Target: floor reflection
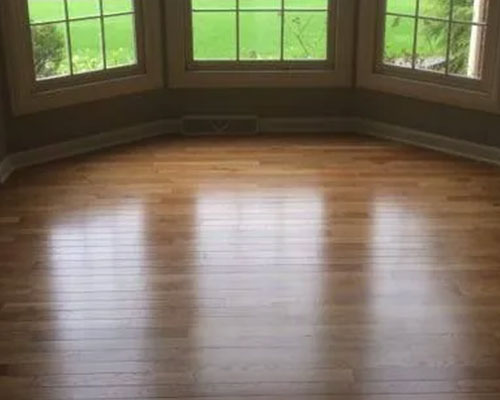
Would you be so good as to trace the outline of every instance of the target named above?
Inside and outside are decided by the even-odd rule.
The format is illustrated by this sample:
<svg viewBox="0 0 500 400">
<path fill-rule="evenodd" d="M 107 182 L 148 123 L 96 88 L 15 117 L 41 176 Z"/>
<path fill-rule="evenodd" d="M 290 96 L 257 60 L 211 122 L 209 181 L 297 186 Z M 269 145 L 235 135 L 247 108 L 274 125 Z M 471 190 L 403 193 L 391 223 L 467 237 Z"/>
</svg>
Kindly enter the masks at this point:
<svg viewBox="0 0 500 400">
<path fill-rule="evenodd" d="M 427 373 L 425 368 L 443 368 L 458 361 L 463 343 L 459 336 L 453 335 L 457 326 L 453 309 L 446 304 L 456 304 L 460 299 L 450 275 L 444 277 L 440 272 L 442 263 L 447 261 L 452 255 L 443 253 L 438 244 L 440 234 L 436 230 L 435 219 L 428 210 L 423 209 L 403 198 L 384 196 L 378 196 L 373 204 L 372 229 L 370 233 L 371 243 L 371 254 L 370 267 L 374 274 L 369 280 L 370 301 L 367 305 L 372 328 L 370 332 L 371 340 L 378 345 L 369 347 L 366 356 L 365 364 L 380 367 L 399 367 L 403 377 L 405 369 L 412 371 L 413 379 L 418 379 L 418 373 Z M 420 367 L 420 372 L 414 369 Z"/>
<path fill-rule="evenodd" d="M 59 219 L 54 221 L 50 229 L 49 256 L 50 277 L 49 286 L 50 300 L 49 309 L 55 322 L 54 333 L 58 350 L 69 351 L 83 350 L 96 352 L 119 349 L 119 345 L 106 338 L 127 338 L 127 334 L 140 343 L 140 329 L 128 333 L 126 328 L 131 328 L 128 317 L 146 319 L 150 317 L 149 295 L 150 277 L 147 269 L 148 261 L 148 229 L 144 207 L 140 200 L 129 199 L 110 206 L 83 208 L 64 215 Z"/>
<path fill-rule="evenodd" d="M 323 262 L 324 228 L 323 193 L 312 188 L 253 190 L 208 190 L 199 192 L 196 205 L 197 288 L 199 319 L 193 333 L 197 347 L 206 349 L 197 353 L 198 377 L 199 382 L 265 382 L 271 379 L 267 370 L 273 369 L 272 381 L 305 382 L 312 374 L 310 367 L 316 357 L 313 350 L 316 331 L 315 323 L 318 319 Z M 206 307 L 203 299 L 216 296 L 224 300 L 225 307 L 214 310 Z"/>
</svg>

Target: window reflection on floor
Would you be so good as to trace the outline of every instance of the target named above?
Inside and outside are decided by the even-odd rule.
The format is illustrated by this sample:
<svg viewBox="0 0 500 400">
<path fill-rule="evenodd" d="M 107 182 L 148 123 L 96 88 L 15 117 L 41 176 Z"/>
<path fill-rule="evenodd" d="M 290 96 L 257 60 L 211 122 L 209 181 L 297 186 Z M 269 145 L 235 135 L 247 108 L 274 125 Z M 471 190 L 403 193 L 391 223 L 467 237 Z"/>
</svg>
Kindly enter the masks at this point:
<svg viewBox="0 0 500 400">
<path fill-rule="evenodd" d="M 253 190 L 208 190 L 199 192 L 196 206 L 197 246 L 196 250 L 198 255 L 197 284 L 199 323 L 193 333 L 199 346 L 208 349 L 197 353 L 199 368 L 197 379 L 203 382 L 217 379 L 222 382 L 236 380 L 266 382 L 265 369 L 253 370 L 252 366 L 264 365 L 280 367 L 273 371 L 275 382 L 277 373 L 285 380 L 304 381 L 311 375 L 310 366 L 314 361 L 315 323 L 318 319 L 323 262 L 323 241 L 324 217 L 322 192 L 307 188 Z M 211 309 L 203 306 L 203 298 L 218 297 L 224 300 L 225 308 Z M 265 352 L 266 346 L 275 346 L 280 342 L 284 351 Z"/>
<path fill-rule="evenodd" d="M 140 310 L 147 318 L 148 308 L 148 274 L 144 272 L 148 259 L 145 217 L 142 203 L 133 199 L 113 205 L 77 210 L 55 221 L 50 229 L 49 258 L 51 274 L 49 285 L 52 297 L 50 306 L 51 312 L 55 313 L 58 324 L 57 334 L 64 338 L 85 337 L 85 329 L 118 329 L 127 322 L 115 310 Z"/>
</svg>

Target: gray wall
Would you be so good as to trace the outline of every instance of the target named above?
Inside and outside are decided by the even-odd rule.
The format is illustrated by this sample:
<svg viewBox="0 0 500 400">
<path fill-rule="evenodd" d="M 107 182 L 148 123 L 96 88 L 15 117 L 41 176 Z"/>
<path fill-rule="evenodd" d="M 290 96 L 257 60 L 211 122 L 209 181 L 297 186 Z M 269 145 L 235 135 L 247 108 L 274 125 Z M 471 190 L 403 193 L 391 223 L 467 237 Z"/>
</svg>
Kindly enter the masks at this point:
<svg viewBox="0 0 500 400">
<path fill-rule="evenodd" d="M 7 146 L 9 152 L 16 152 L 109 130 L 164 118 L 177 118 L 187 114 L 256 114 L 263 117 L 311 117 L 334 116 L 358 116 L 487 145 L 500 147 L 500 115 L 470 110 L 388 94 L 364 90 L 336 89 L 237 89 L 198 90 L 163 90 L 116 98 L 19 117 L 7 116 L 8 137 Z"/>
<path fill-rule="evenodd" d="M 405 97 L 364 90 L 356 90 L 357 94 L 355 99 L 357 114 L 362 117 L 411 128 L 486 145 L 500 147 L 500 115 L 477 111 L 463 109 L 436 103 L 428 102 Z"/>
<path fill-rule="evenodd" d="M 262 116 L 284 117 L 289 116 L 301 117 L 353 115 L 354 111 L 354 103 L 355 93 L 349 89 L 266 89 L 174 90 L 166 89 L 129 96 L 120 97 L 19 117 L 10 117 L 8 121 L 9 136 L 8 141 L 8 152 L 15 152 L 91 134 L 149 121 L 167 118 L 177 118 L 187 114 L 250 114 Z"/>
</svg>

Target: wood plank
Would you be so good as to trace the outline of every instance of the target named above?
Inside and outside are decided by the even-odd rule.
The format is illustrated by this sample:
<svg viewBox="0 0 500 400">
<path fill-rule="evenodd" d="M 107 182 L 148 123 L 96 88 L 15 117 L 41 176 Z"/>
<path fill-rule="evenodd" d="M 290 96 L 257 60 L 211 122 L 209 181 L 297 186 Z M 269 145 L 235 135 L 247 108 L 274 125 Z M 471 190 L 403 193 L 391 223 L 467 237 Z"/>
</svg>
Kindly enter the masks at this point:
<svg viewBox="0 0 500 400">
<path fill-rule="evenodd" d="M 0 190 L 0 394 L 10 400 L 240 399 L 257 400 L 495 400 L 500 397 L 500 169 L 488 165 L 359 135 L 270 135 L 255 137 L 157 138 L 17 172 Z"/>
</svg>

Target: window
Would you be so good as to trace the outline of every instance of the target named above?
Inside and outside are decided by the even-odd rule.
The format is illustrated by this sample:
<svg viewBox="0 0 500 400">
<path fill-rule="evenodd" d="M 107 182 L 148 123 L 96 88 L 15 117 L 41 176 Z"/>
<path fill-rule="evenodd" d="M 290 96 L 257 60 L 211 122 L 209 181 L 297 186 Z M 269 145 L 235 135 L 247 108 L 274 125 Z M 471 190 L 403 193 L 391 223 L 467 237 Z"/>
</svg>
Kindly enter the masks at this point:
<svg viewBox="0 0 500 400">
<path fill-rule="evenodd" d="M 214 86 L 301 86 L 350 85 L 352 72 L 353 30 L 355 15 L 355 2 L 348 0 L 171 0 L 166 2 L 167 51 L 169 56 L 169 75 L 171 84 L 182 87 L 189 86 L 199 87 Z"/>
<path fill-rule="evenodd" d="M 497 111 L 499 91 L 498 44 L 500 2 L 488 0 L 361 0 L 360 17 L 358 81 L 361 86 L 471 108 L 493 111 Z"/>
<path fill-rule="evenodd" d="M 40 80 L 57 77 L 73 76 L 89 72 L 100 71 L 137 64 L 137 53 L 135 17 L 135 2 L 128 0 L 120 1 L 110 0 L 28 0 L 35 73 L 36 79 Z"/>
<path fill-rule="evenodd" d="M 240 62 L 291 61 L 325 61 L 330 59 L 328 44 L 333 42 L 328 40 L 334 33 L 333 25 L 330 15 L 332 2 L 327 0 L 192 0 L 191 12 L 193 61 L 205 61 L 222 60 Z"/>
<path fill-rule="evenodd" d="M 1 6 L 4 36 L 8 41 L 6 49 L 14 111 L 18 114 L 36 111 L 157 87 L 161 85 L 161 59 L 158 55 L 161 40 L 159 2 L 155 0 L 3 0 Z"/>
<path fill-rule="evenodd" d="M 384 47 L 382 62 L 384 65 L 431 72 L 448 76 L 459 76 L 474 79 L 480 79 L 482 75 L 487 25 L 488 0 L 388 0 L 385 9 L 385 19 L 383 43 Z"/>
</svg>

